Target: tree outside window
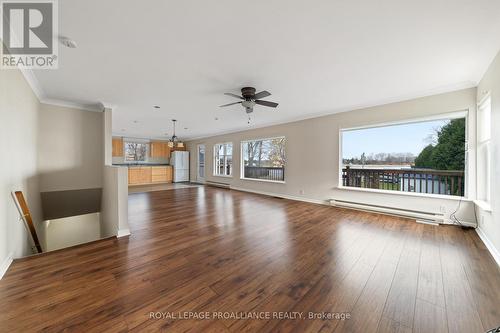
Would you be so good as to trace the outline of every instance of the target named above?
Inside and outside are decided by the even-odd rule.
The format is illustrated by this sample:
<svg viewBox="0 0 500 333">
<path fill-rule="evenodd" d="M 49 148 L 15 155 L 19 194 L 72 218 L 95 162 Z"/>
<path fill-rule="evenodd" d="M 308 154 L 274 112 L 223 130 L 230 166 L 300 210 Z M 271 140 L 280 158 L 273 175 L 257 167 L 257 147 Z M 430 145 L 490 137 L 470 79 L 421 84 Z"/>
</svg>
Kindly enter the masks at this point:
<svg viewBox="0 0 500 333">
<path fill-rule="evenodd" d="M 242 142 L 242 164 L 243 168 L 242 173 L 244 179 L 255 179 L 284 182 L 284 173 L 286 160 L 285 155 L 285 137 L 277 137 L 279 138 L 260 139 Z"/>
<path fill-rule="evenodd" d="M 145 143 L 131 142 L 126 142 L 125 145 L 125 157 L 126 161 L 145 161 L 147 157 L 147 144 Z"/>
</svg>

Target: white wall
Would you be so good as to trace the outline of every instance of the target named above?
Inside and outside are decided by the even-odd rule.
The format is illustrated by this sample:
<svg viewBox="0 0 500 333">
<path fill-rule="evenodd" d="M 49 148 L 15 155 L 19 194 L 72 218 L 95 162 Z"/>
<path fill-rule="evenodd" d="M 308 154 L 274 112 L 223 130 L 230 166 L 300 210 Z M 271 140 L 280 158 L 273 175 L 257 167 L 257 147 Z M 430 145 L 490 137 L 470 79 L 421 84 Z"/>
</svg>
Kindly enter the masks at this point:
<svg viewBox="0 0 500 333">
<path fill-rule="evenodd" d="M 40 192 L 49 191 L 94 188 L 102 188 L 102 168 L 104 164 L 104 139 L 103 135 L 104 113 L 81 110 L 50 105 L 41 104 L 38 128 L 38 165 L 40 176 Z"/>
<path fill-rule="evenodd" d="M 92 214 L 87 214 L 52 220 L 44 221 L 46 232 L 47 251 L 52 251 L 88 242 L 94 241 L 100 238 L 100 213 L 90 213 Z"/>
<path fill-rule="evenodd" d="M 338 189 L 339 181 L 339 129 L 412 119 L 463 110 L 470 110 L 471 115 L 474 116 L 476 107 L 476 89 L 467 89 L 459 91 L 374 107 L 295 122 L 191 141 L 187 143 L 191 155 L 191 180 L 196 182 L 197 144 L 206 144 L 206 180 L 227 183 L 232 187 L 315 201 L 323 201 L 331 198 L 375 204 L 388 205 L 399 208 L 414 209 L 418 207 L 426 211 L 440 212 L 443 208 L 448 216 L 458 207 L 458 199 L 426 198 L 393 193 L 389 194 L 378 194 L 352 190 Z M 286 136 L 286 184 L 279 184 L 240 179 L 240 141 L 250 139 L 271 137 Z M 233 177 L 229 178 L 213 176 L 213 144 L 222 142 L 233 142 Z M 471 202 L 463 202 L 458 217 L 468 222 L 474 222 L 472 206 Z M 473 116 L 469 127 L 469 142 L 475 139 Z M 475 163 L 471 163 L 469 173 L 474 170 Z M 287 112 L 283 108 L 272 112 Z M 473 184 L 468 184 L 468 188 L 473 190 Z"/>
<path fill-rule="evenodd" d="M 119 237 L 126 236 L 130 234 L 128 223 L 128 167 L 119 167 L 111 165 L 115 159 L 112 155 L 112 117 L 113 109 L 109 108 L 105 108 L 104 113 L 103 139 L 104 141 L 104 158 L 105 164 L 103 168 L 103 191 L 101 205 L 101 210 L 102 214 L 101 219 L 100 237 L 103 238 L 115 235 Z"/>
<path fill-rule="evenodd" d="M 0 70 L 0 141 L 2 145 L 0 159 L 0 270 L 3 263 L 10 257 L 17 258 L 31 253 L 28 233 L 19 218 L 19 214 L 11 196 L 11 191 L 23 190 L 35 221 L 40 219 L 40 198 L 38 190 L 37 165 L 37 130 L 39 117 L 38 112 L 39 102 L 19 70 Z"/>
<path fill-rule="evenodd" d="M 0 140 L 3 144 L 0 165 L 0 278 L 10 259 L 17 258 L 32 254 L 30 238 L 23 224 L 19 220 L 19 215 L 11 195 L 11 191 L 22 190 L 26 197 L 42 246 L 46 245 L 44 241 L 46 237 L 42 221 L 40 191 L 47 191 L 86 188 L 102 187 L 103 149 L 102 128 L 103 114 L 69 108 L 40 104 L 32 89 L 19 70 L 0 70 Z"/>
<path fill-rule="evenodd" d="M 120 237 L 130 234 L 128 223 L 128 168 L 124 167 L 110 166 L 105 166 L 103 173 L 103 189 L 101 209 L 102 214 L 101 219 L 100 237 L 103 238 L 116 235 Z"/>
<path fill-rule="evenodd" d="M 479 102 L 489 91 L 491 98 L 491 126 L 492 124 L 491 138 L 491 211 L 485 210 L 478 206 L 477 208 L 478 214 L 480 235 L 486 236 L 486 242 L 490 243 L 489 245 L 494 247 L 497 255 L 497 260 L 500 260 L 500 130 L 499 132 L 500 124 L 500 52 L 496 57 L 481 81 L 477 90 L 477 98 Z"/>
</svg>

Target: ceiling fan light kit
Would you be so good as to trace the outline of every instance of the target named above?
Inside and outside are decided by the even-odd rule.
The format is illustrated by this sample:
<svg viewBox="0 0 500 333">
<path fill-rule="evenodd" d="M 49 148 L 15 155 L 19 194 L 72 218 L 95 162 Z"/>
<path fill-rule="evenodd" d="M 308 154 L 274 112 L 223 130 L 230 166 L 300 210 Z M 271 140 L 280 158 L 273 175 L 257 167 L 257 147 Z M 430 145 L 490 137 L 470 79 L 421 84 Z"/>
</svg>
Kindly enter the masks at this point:
<svg viewBox="0 0 500 333">
<path fill-rule="evenodd" d="M 278 103 L 267 101 L 261 100 L 261 99 L 272 95 L 267 91 L 263 91 L 256 93 L 256 89 L 253 87 L 245 87 L 241 89 L 241 96 L 231 93 L 224 93 L 226 96 L 231 96 L 242 100 L 240 101 L 231 103 L 219 106 L 221 107 L 225 107 L 237 104 L 241 104 L 245 109 L 246 113 L 249 114 L 253 112 L 253 109 L 256 104 L 258 105 L 275 108 L 278 106 Z"/>
</svg>

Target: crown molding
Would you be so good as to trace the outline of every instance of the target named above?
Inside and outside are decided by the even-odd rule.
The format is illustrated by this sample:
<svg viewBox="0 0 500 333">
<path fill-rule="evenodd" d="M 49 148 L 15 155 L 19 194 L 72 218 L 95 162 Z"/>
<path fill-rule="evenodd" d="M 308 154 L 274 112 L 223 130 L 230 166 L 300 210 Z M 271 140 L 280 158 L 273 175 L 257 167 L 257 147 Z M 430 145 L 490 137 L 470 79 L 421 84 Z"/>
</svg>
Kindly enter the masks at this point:
<svg viewBox="0 0 500 333">
<path fill-rule="evenodd" d="M 43 99 L 45 97 L 45 93 L 42 88 L 39 82 L 31 69 L 21 68 L 23 67 L 18 67 L 27 82 L 38 99 L 39 101 Z"/>
<path fill-rule="evenodd" d="M 108 107 L 108 104 L 101 103 L 93 105 L 80 103 L 64 100 L 51 98 L 47 98 L 46 94 L 32 70 L 20 67 L 18 67 L 23 76 L 35 95 L 38 99 L 40 103 L 45 104 L 82 110 L 88 111 L 99 112 L 103 111 L 103 106 Z M 115 108 L 114 106 L 111 108 Z"/>
<path fill-rule="evenodd" d="M 106 109 L 114 110 L 118 107 L 114 104 L 113 104 L 106 102 L 101 102 L 100 101 L 99 106 L 101 109 L 101 111 L 105 111 L 103 110 Z"/>
<path fill-rule="evenodd" d="M 87 111 L 97 112 L 101 112 L 104 110 L 103 109 L 100 104 L 91 105 L 89 104 L 75 103 L 75 102 L 57 99 L 47 98 L 42 98 L 41 100 L 40 98 L 40 103 L 62 107 L 70 108 Z"/>
</svg>

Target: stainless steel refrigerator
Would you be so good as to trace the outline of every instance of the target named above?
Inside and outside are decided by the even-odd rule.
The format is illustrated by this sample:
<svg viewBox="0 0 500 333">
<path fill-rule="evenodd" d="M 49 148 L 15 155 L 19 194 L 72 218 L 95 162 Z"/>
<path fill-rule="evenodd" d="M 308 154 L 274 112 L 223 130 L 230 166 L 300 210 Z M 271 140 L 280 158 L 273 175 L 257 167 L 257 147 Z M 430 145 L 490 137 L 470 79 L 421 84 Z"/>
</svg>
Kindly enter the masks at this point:
<svg viewBox="0 0 500 333">
<path fill-rule="evenodd" d="M 173 182 L 184 182 L 189 181 L 189 152 L 185 151 L 174 151 L 171 155 L 170 163 L 173 167 Z"/>
</svg>

